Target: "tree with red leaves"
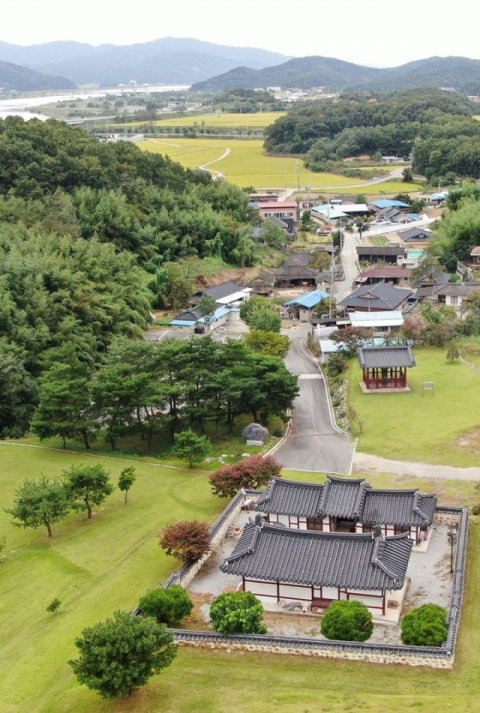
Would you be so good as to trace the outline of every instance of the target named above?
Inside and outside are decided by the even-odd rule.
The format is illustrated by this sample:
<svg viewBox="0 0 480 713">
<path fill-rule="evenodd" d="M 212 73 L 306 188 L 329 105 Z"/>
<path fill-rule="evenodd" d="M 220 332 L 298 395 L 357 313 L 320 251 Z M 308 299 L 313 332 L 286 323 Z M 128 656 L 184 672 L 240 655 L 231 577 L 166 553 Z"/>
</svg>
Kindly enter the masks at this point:
<svg viewBox="0 0 480 713">
<path fill-rule="evenodd" d="M 175 523 L 164 528 L 158 533 L 160 540 L 159 544 L 168 554 L 185 563 L 198 560 L 210 550 L 210 533 L 208 523 L 196 520 L 191 521 L 183 521 Z"/>
<path fill-rule="evenodd" d="M 254 455 L 231 465 L 227 465 L 211 473 L 209 478 L 214 494 L 222 498 L 232 498 L 241 488 L 252 488 L 257 489 L 268 484 L 272 477 L 280 477 L 281 465 L 271 456 Z"/>
</svg>

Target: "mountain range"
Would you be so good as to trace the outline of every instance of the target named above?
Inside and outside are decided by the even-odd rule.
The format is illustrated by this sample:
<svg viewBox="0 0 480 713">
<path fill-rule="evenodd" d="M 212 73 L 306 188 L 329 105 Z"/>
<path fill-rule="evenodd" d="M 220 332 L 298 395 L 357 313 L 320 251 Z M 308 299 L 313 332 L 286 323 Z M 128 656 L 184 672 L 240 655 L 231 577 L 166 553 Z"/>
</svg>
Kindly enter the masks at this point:
<svg viewBox="0 0 480 713">
<path fill-rule="evenodd" d="M 122 46 L 106 44 L 95 47 L 88 44 L 68 41 L 54 42 L 39 45 L 21 46 L 0 41 L 0 60 L 17 64 L 45 73 L 61 76 L 77 84 L 98 84 L 109 87 L 135 80 L 139 84 L 148 83 L 191 84 L 231 70 L 240 65 L 256 70 L 285 62 L 290 57 L 261 49 L 223 46 L 194 39 L 166 37 L 149 42 Z"/>
<path fill-rule="evenodd" d="M 71 81 L 62 77 L 49 75 L 21 66 L 8 62 L 0 61 L 0 87 L 7 90 L 28 91 L 57 90 L 64 90 L 75 89 L 76 85 Z"/>
<path fill-rule="evenodd" d="M 252 88 L 274 86 L 289 88 L 309 89 L 313 87 L 321 87 L 333 91 L 383 91 L 424 86 L 448 87 L 474 94 L 480 93 L 480 61 L 461 57 L 433 57 L 408 63 L 394 68 L 375 68 L 358 65 L 331 58 L 313 56 L 292 59 L 280 65 L 258 70 L 245 67 L 239 67 L 203 82 L 192 85 L 192 91 L 203 91 L 216 92 L 228 88 Z"/>
</svg>

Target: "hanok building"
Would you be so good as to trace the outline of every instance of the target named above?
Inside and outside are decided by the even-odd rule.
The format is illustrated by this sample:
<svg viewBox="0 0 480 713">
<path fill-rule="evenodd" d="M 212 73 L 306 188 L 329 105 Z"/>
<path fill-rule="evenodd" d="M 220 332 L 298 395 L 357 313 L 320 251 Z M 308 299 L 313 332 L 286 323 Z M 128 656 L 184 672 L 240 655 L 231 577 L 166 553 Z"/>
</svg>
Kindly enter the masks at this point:
<svg viewBox="0 0 480 713">
<path fill-rule="evenodd" d="M 412 293 L 410 289 L 397 288 L 383 283 L 378 283 L 372 286 L 363 285 L 359 287 L 338 303 L 338 307 L 344 307 L 348 312 L 398 311 L 405 303 Z"/>
<path fill-rule="evenodd" d="M 355 284 L 360 284 L 371 285 L 381 283 L 402 286 L 408 286 L 411 278 L 412 270 L 404 267 L 383 267 L 381 268 L 376 268 L 360 273 L 355 280 Z"/>
<path fill-rule="evenodd" d="M 360 385 L 364 393 L 383 392 L 411 391 L 407 384 L 407 369 L 416 366 L 415 360 L 410 346 L 395 346 L 393 347 L 367 347 L 358 349 L 357 354 L 363 373 L 363 378 Z"/>
<path fill-rule="evenodd" d="M 413 542 L 407 534 L 384 538 L 378 527 L 372 534 L 353 534 L 305 531 L 249 521 L 246 525 L 231 555 L 225 559 L 220 568 L 224 573 L 242 577 L 242 590 L 251 592 L 264 603 L 299 602 L 304 603 L 304 611 L 327 608 L 333 600 L 354 600 L 363 602 L 374 615 L 384 616 L 393 591 L 403 590 Z"/>
<path fill-rule="evenodd" d="M 437 500 L 434 494 L 423 495 L 417 490 L 374 489 L 363 479 L 348 480 L 328 475 L 326 482 L 321 484 L 287 480 L 282 478 L 273 478 L 265 491 L 255 505 L 255 509 L 265 515 L 269 524 L 280 525 L 301 530 L 312 530 L 324 532 L 345 532 L 359 534 L 371 533 L 374 527 L 379 526 L 384 536 L 407 534 L 416 546 L 428 541 L 432 526 Z"/>
</svg>

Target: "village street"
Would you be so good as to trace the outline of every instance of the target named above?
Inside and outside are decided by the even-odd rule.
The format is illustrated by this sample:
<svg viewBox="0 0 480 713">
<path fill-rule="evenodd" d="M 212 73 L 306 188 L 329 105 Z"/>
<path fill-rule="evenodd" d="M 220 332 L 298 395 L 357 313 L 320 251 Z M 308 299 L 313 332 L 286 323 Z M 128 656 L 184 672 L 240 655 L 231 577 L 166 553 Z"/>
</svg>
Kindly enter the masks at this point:
<svg viewBox="0 0 480 713">
<path fill-rule="evenodd" d="M 292 416 L 292 424 L 290 434 L 284 443 L 275 453 L 275 457 L 288 469 L 345 474 L 350 474 L 353 455 L 353 444 L 350 438 L 335 426 L 323 376 L 313 358 L 307 353 L 304 344 L 310 325 L 300 325 L 288 331 L 292 344 L 285 360 L 287 366 L 291 372 L 299 376 L 300 393 L 295 401 Z"/>
</svg>

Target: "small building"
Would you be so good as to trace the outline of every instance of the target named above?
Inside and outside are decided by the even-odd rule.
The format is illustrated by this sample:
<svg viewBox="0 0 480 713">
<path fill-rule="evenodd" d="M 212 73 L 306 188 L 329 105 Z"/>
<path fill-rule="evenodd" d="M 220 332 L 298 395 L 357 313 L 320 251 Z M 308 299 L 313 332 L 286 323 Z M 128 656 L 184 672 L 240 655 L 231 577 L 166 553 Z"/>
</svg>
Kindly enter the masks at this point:
<svg viewBox="0 0 480 713">
<path fill-rule="evenodd" d="M 472 294 L 480 291 L 480 283 L 473 282 L 469 283 L 450 283 L 443 285 L 433 286 L 429 293 L 427 287 L 421 288 L 416 292 L 425 293 L 423 297 L 435 302 L 456 308 L 461 310 L 465 308 L 465 303 Z"/>
<path fill-rule="evenodd" d="M 261 602 L 270 603 L 297 601 L 305 603 L 305 611 L 328 607 L 332 601 L 345 600 L 354 600 L 363 602 L 371 612 L 379 616 L 385 615 L 392 592 L 403 589 L 413 543 L 407 534 L 384 538 L 378 527 L 373 534 L 352 534 L 295 530 L 277 525 L 259 524 L 249 521 L 245 526 L 237 544 L 220 568 L 225 573 L 242 577 L 242 589 L 253 593 Z"/>
<path fill-rule="evenodd" d="M 291 265 L 285 265 L 275 270 L 275 285 L 278 287 L 302 287 L 315 286 L 320 273 L 316 270 L 306 266 L 290 264 Z"/>
<path fill-rule="evenodd" d="M 318 290 L 306 293 L 285 303 L 284 307 L 286 307 L 289 313 L 302 322 L 306 322 L 310 321 L 310 316 L 312 312 L 318 305 L 321 301 L 329 297 L 329 293 Z"/>
<path fill-rule="evenodd" d="M 349 314 L 350 325 L 355 328 L 372 328 L 374 335 L 390 334 L 393 330 L 400 329 L 404 323 L 403 313 L 400 311 L 387 311 L 383 312 L 354 312 Z"/>
<path fill-rule="evenodd" d="M 383 222 L 388 223 L 396 223 L 400 224 L 405 223 L 409 223 L 413 222 L 413 220 L 408 213 L 396 207 L 392 206 L 379 210 L 375 216 L 375 220 L 379 223 Z"/>
<path fill-rule="evenodd" d="M 249 281 L 246 286 L 252 290 L 252 294 L 258 296 L 270 297 L 274 294 L 275 274 L 261 269 L 258 274 Z"/>
<path fill-rule="evenodd" d="M 403 244 L 411 246 L 414 245 L 418 245 L 422 247 L 426 245 L 428 240 L 433 236 L 433 232 L 427 229 L 423 228 L 413 228 L 398 232 L 398 236 L 401 240 Z"/>
<path fill-rule="evenodd" d="M 188 299 L 191 305 L 196 305 L 205 294 L 213 298 L 219 306 L 238 305 L 248 300 L 251 292 L 251 288 L 246 287 L 239 285 L 232 280 L 198 291 Z"/>
<path fill-rule="evenodd" d="M 403 211 L 407 211 L 410 209 L 410 205 L 398 200 L 392 199 L 377 199 L 379 200 L 372 201 L 371 205 L 376 212 L 388 208 L 396 208 Z"/>
<path fill-rule="evenodd" d="M 393 489 L 374 489 L 363 479 L 349 479 L 336 477 L 328 475 L 324 484 L 288 480 L 280 477 L 272 478 L 264 493 L 255 504 L 255 510 L 264 514 L 269 524 L 278 524 L 295 529 L 333 532 L 370 533 L 374 526 L 380 526 L 383 536 L 392 536 L 407 533 L 416 546 L 428 541 L 430 537 L 437 500 L 434 494 L 421 494 L 418 489 L 399 490 Z"/>
<path fill-rule="evenodd" d="M 202 316 L 198 309 L 193 309 L 183 312 L 170 322 L 169 326 L 173 327 L 188 328 L 203 327 L 206 332 L 211 332 L 229 322 L 238 321 L 240 318 L 240 310 L 238 307 L 226 306 L 220 306 L 212 315 L 206 316 Z"/>
<path fill-rule="evenodd" d="M 289 232 L 293 231 L 294 224 L 299 221 L 299 208 L 296 201 L 276 201 L 268 202 L 262 202 L 258 204 L 258 208 L 261 218 L 264 219 L 272 217 L 281 219 L 283 221 L 289 226 Z"/>
<path fill-rule="evenodd" d="M 363 379 L 360 385 L 364 393 L 383 392 L 410 391 L 407 382 L 407 369 L 416 366 L 415 360 L 410 346 L 393 346 L 395 347 L 365 348 L 358 348 L 357 354 L 363 373 Z"/>
<path fill-rule="evenodd" d="M 355 283 L 359 284 L 372 285 L 380 283 L 384 283 L 392 285 L 403 286 L 409 286 L 412 270 L 404 267 L 385 267 L 383 268 L 377 268 L 363 272 L 356 277 Z"/>
<path fill-rule="evenodd" d="M 480 264 L 480 246 L 477 246 L 472 249 L 470 256 L 472 259 L 472 263 L 476 265 Z"/>
<path fill-rule="evenodd" d="M 373 263 L 380 262 L 384 262 L 388 264 L 398 264 L 399 257 L 400 259 L 405 251 L 403 247 L 399 245 L 396 246 L 388 245 L 382 247 L 370 245 L 361 245 L 356 247 L 359 262 L 369 262 Z"/>
<path fill-rule="evenodd" d="M 313 207 L 311 210 L 311 217 L 319 221 L 323 224 L 330 225 L 332 221 L 338 221 L 343 218 L 348 219 L 348 214 L 343 211 L 343 207 L 330 204 L 322 204 Z"/>
<path fill-rule="evenodd" d="M 404 305 L 413 291 L 409 289 L 394 287 L 383 283 L 379 283 L 372 286 L 364 285 L 357 288 L 349 295 L 338 303 L 338 307 L 343 307 L 349 312 L 373 312 L 398 311 Z"/>
</svg>

